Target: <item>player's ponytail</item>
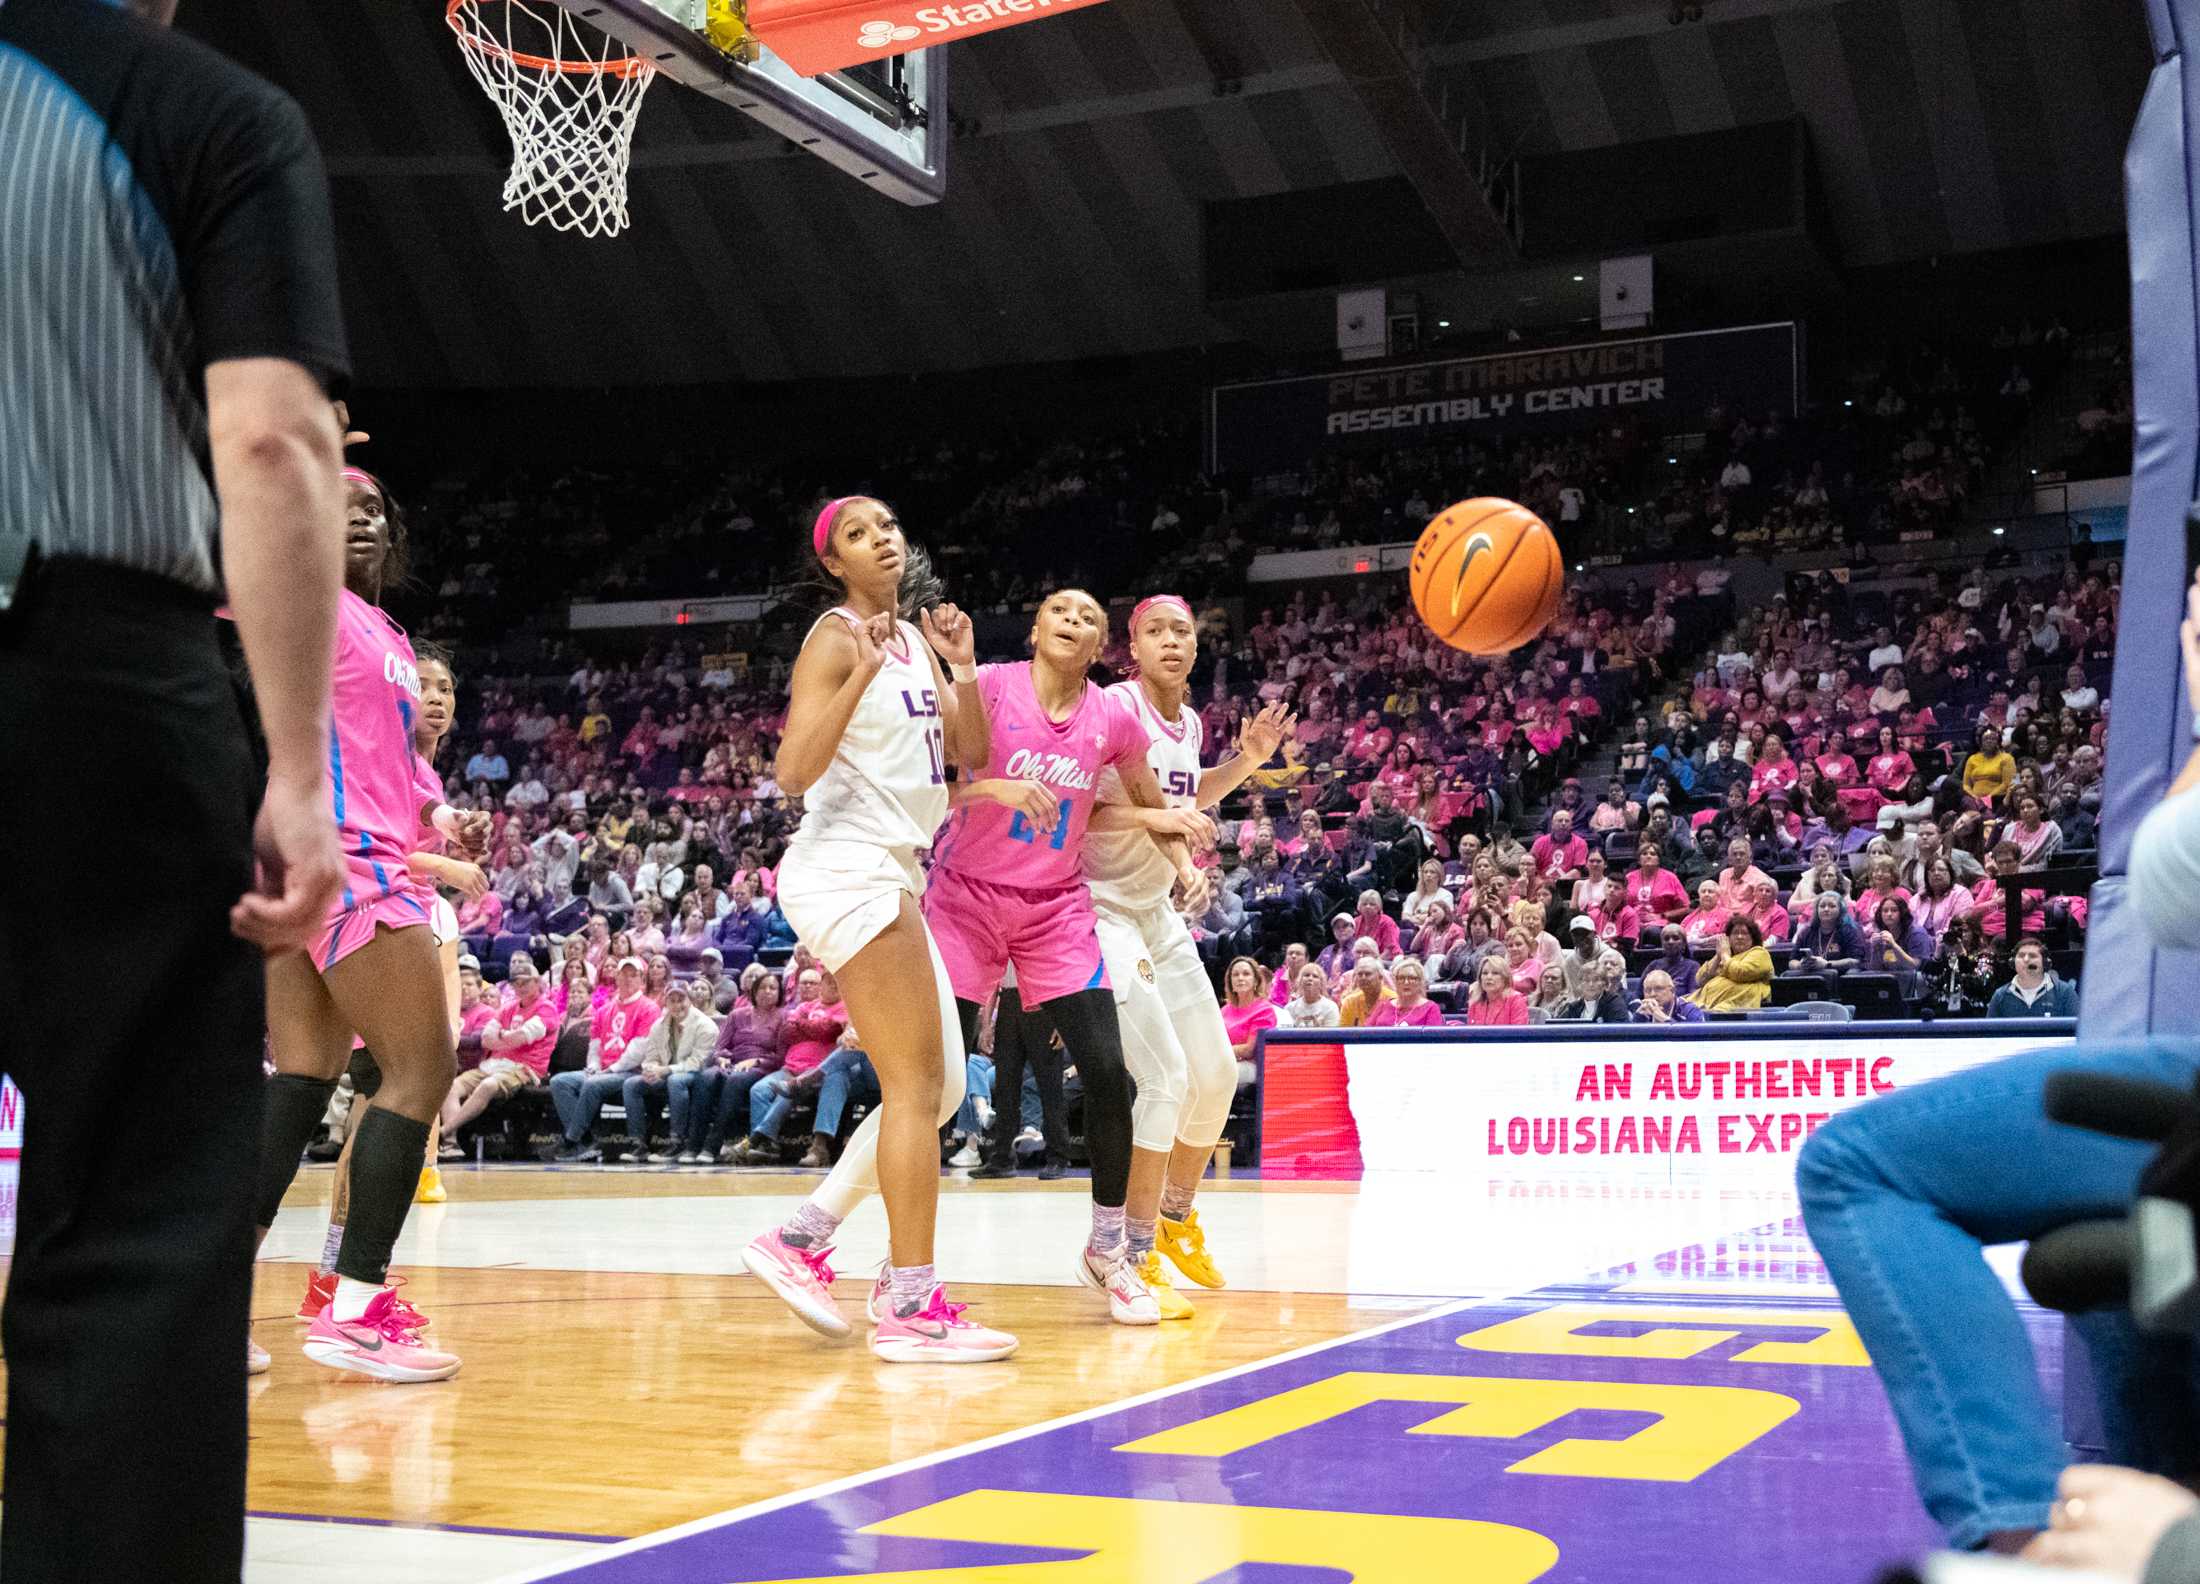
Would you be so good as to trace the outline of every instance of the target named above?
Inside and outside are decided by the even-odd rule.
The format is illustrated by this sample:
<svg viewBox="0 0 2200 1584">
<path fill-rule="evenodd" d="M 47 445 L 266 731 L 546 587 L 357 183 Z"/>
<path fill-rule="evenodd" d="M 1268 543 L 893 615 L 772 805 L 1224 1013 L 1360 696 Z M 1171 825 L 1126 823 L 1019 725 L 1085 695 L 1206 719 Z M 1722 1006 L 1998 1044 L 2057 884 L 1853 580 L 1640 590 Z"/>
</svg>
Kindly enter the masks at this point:
<svg viewBox="0 0 2200 1584">
<path fill-rule="evenodd" d="M 939 606 L 947 600 L 944 583 L 927 552 L 911 542 L 907 547 L 903 573 L 899 586 L 899 614 L 903 620 L 917 621 L 922 611 Z"/>
</svg>

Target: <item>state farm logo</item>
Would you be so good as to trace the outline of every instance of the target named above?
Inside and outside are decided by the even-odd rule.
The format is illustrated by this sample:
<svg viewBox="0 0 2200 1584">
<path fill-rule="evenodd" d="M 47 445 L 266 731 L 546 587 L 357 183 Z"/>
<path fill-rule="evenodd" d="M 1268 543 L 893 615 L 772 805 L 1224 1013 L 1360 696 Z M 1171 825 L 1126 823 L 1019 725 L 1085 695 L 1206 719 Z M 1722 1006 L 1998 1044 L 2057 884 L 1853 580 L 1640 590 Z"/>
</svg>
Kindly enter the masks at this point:
<svg viewBox="0 0 2200 1584">
<path fill-rule="evenodd" d="M 910 23 L 897 23 L 888 19 L 876 19 L 860 24 L 857 46 L 870 50 L 880 50 L 912 40 L 925 33 L 935 34 L 970 29 L 985 29 L 1025 19 L 1032 14 L 1054 10 L 1067 10 L 1092 3 L 1096 0 L 963 0 L 959 3 L 928 6 L 912 12 Z"/>
</svg>

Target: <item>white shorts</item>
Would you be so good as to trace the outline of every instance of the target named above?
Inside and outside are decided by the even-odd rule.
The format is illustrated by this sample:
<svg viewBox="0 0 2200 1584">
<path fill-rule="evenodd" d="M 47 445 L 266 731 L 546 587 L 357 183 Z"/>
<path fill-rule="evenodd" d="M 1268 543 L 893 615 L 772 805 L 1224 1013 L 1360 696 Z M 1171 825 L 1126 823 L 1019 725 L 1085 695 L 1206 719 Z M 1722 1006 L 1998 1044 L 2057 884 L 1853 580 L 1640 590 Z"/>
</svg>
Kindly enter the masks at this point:
<svg viewBox="0 0 2200 1584">
<path fill-rule="evenodd" d="M 885 848 L 870 842 L 815 841 L 789 846 L 777 873 L 777 902 L 798 937 L 828 970 L 836 973 L 899 917 L 903 897 L 920 898 L 924 888 L 923 875 L 911 850 Z"/>
<path fill-rule="evenodd" d="M 447 899 L 437 893 L 430 911 L 431 938 L 438 949 L 460 938 L 455 912 Z"/>
<path fill-rule="evenodd" d="M 1212 1144 L 1226 1118 L 1236 1072 L 1215 993 L 1185 920 L 1168 901 L 1139 910 L 1097 902 L 1097 934 L 1116 1000 L 1126 1064 L 1139 1089 L 1133 1115 L 1135 1147 L 1165 1153 L 1180 1139 L 1197 1144 Z"/>
</svg>

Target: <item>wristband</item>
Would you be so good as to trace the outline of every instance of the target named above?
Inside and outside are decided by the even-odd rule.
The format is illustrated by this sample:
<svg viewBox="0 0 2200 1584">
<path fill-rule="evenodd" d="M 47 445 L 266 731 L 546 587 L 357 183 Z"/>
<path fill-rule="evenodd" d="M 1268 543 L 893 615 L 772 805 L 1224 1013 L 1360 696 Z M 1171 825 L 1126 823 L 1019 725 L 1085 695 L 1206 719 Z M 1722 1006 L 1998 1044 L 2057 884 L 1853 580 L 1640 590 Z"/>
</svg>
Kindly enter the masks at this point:
<svg viewBox="0 0 2200 1584">
<path fill-rule="evenodd" d="M 951 681 L 957 684 L 975 683 L 978 679 L 977 667 L 973 664 L 955 664 L 950 666 L 949 673 Z"/>
<path fill-rule="evenodd" d="M 431 826 L 453 840 L 457 837 L 461 824 L 461 816 L 458 811 L 448 804 L 439 804 L 430 816 L 429 822 Z"/>
</svg>

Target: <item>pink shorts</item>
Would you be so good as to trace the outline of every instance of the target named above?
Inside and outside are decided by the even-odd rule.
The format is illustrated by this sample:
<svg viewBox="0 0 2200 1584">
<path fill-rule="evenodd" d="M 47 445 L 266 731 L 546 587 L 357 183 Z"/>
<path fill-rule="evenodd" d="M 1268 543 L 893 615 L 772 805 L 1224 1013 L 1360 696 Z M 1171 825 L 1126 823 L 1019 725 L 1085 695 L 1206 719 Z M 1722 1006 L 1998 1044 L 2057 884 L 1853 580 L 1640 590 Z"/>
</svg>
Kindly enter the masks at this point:
<svg viewBox="0 0 2200 1584">
<path fill-rule="evenodd" d="M 346 888 L 328 918 L 312 954 L 316 966 L 324 972 L 372 939 L 378 927 L 398 928 L 431 924 L 430 914 L 416 887 L 407 883 L 382 896 L 376 876 L 364 866 L 347 864 Z"/>
<path fill-rule="evenodd" d="M 999 986 L 1007 966 L 1013 963 L 1023 1004 L 1030 1008 L 1083 990 L 1112 989 L 1101 952 L 1092 902 L 1084 884 L 1049 890 L 1033 890 L 973 880 L 952 871 L 936 869 L 930 875 L 921 908 L 945 964 L 956 997 L 983 1004 Z"/>
</svg>

